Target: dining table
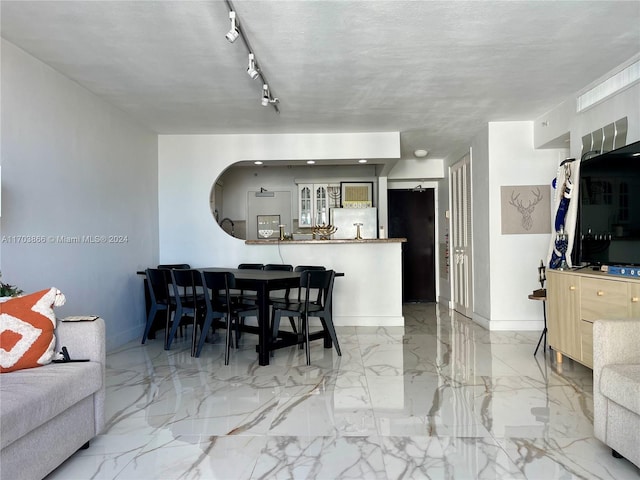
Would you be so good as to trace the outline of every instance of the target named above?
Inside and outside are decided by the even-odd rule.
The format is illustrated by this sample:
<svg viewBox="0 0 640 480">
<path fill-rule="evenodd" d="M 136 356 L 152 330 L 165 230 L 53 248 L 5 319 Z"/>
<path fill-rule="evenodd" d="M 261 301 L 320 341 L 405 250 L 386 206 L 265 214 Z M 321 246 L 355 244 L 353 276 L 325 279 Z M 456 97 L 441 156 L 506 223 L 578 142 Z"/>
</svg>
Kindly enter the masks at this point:
<svg viewBox="0 0 640 480">
<path fill-rule="evenodd" d="M 259 365 L 264 366 L 269 365 L 271 351 L 293 345 L 299 344 L 303 341 L 301 335 L 294 332 L 280 331 L 277 338 L 273 338 L 270 319 L 270 292 L 298 288 L 300 284 L 300 278 L 301 272 L 272 270 L 244 269 L 221 267 L 200 267 L 195 270 L 214 272 L 231 272 L 234 276 L 237 289 L 256 292 L 257 322 L 257 327 L 249 325 L 242 325 L 242 330 L 259 335 L 257 349 Z M 332 348 L 332 342 L 328 333 L 320 331 L 310 334 L 310 340 L 324 338 L 324 348 Z M 344 273 L 336 272 L 336 277 L 344 276 Z"/>
<path fill-rule="evenodd" d="M 272 335 L 270 323 L 270 304 L 269 300 L 270 292 L 278 290 L 284 290 L 290 288 L 295 288 L 299 286 L 301 272 L 295 272 L 271 270 L 243 269 L 216 267 L 205 267 L 197 270 L 215 272 L 231 272 L 235 277 L 236 289 L 256 291 L 256 304 L 258 312 L 257 321 L 257 329 L 249 325 L 243 325 L 243 330 L 258 334 L 258 343 L 257 348 L 259 365 L 269 365 L 270 351 L 276 348 L 282 348 L 286 343 L 290 345 L 291 337 L 287 335 L 288 342 L 274 342 Z"/>
</svg>

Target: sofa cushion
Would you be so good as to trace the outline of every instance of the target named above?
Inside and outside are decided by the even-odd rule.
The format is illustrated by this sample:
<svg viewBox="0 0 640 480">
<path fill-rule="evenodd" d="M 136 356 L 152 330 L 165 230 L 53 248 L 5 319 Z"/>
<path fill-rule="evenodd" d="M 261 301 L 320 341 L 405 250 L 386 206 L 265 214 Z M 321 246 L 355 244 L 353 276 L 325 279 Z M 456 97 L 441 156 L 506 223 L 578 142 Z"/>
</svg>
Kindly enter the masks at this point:
<svg viewBox="0 0 640 480">
<path fill-rule="evenodd" d="M 0 378 L 0 441 L 0 448 L 4 448 L 13 442 L 101 388 L 103 380 L 101 366 L 99 362 L 73 362 L 69 363 L 53 363 L 40 368 L 22 370 L 4 374 Z"/>
<path fill-rule="evenodd" d="M 50 363 L 54 355 L 56 318 L 52 307 L 64 304 L 64 296 L 55 288 L 50 289 L 45 290 L 9 300 L 0 304 L 0 373 L 10 372 L 15 370 L 38 367 Z"/>
<path fill-rule="evenodd" d="M 603 367 L 600 380 L 600 392 L 607 398 L 633 412 L 640 415 L 640 364 L 611 364 Z"/>
</svg>

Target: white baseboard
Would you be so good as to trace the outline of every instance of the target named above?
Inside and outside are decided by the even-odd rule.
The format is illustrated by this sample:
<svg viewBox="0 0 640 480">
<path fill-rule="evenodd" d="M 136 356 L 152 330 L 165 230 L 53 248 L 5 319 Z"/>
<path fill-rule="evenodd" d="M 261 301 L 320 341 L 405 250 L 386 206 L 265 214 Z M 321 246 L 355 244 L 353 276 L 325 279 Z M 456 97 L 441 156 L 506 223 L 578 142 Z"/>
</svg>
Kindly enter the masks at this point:
<svg viewBox="0 0 640 480">
<path fill-rule="evenodd" d="M 439 295 L 437 302 L 437 303 L 447 305 L 448 308 L 450 309 L 454 309 L 454 302 L 450 299 L 446 297 L 440 296 Z"/>
<path fill-rule="evenodd" d="M 359 317 L 355 316 L 333 316 L 334 326 L 405 326 L 404 316 L 363 316 Z"/>
<path fill-rule="evenodd" d="M 543 320 L 494 320 L 490 322 L 490 331 L 542 331 L 544 327 L 544 323 Z"/>
<path fill-rule="evenodd" d="M 472 314 L 472 321 L 473 321 L 484 328 L 488 330 L 491 330 L 490 326 L 491 322 L 490 320 L 474 312 Z"/>
</svg>

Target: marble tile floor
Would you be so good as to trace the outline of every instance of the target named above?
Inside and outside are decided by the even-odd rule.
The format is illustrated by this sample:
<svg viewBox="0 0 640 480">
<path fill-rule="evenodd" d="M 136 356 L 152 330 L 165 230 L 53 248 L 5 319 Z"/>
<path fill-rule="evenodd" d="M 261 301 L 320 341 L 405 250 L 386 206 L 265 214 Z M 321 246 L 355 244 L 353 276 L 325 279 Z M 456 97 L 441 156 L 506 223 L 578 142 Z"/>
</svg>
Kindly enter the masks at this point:
<svg viewBox="0 0 640 480">
<path fill-rule="evenodd" d="M 258 366 L 254 335 L 244 334 L 240 349 L 232 351 L 230 366 L 223 366 L 223 334 L 205 347 L 199 359 L 191 358 L 189 337 L 179 338 L 167 353 L 159 340 L 131 343 L 107 356 L 106 430 L 51 474 L 46 480 L 105 479 L 422 479 L 639 479 L 639 469 L 625 459 L 613 459 L 609 448 L 593 437 L 592 371 L 568 359 L 556 366 L 551 354 L 533 356 L 539 332 L 491 332 L 437 304 L 405 304 L 406 327 L 339 327 L 342 357 L 314 341 L 311 367 L 305 364 L 304 351 L 293 347 L 276 351 L 270 366 Z"/>
</svg>

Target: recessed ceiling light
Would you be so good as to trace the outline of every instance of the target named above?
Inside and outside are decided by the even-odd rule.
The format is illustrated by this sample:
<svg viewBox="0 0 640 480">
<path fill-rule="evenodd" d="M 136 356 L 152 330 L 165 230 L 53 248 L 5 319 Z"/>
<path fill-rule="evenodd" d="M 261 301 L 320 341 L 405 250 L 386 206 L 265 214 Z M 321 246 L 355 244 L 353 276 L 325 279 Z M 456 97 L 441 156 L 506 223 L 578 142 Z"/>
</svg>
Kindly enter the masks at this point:
<svg viewBox="0 0 640 480">
<path fill-rule="evenodd" d="M 367 163 L 367 160 L 365 159 L 362 159 L 358 160 L 358 163 L 365 164 L 363 163 Z"/>
<path fill-rule="evenodd" d="M 313 160 L 309 160 L 305 163 L 310 164 L 315 164 L 315 161 Z"/>
<path fill-rule="evenodd" d="M 254 164 L 257 165 L 261 165 L 264 163 L 261 161 L 254 161 Z"/>
<path fill-rule="evenodd" d="M 428 155 L 428 151 L 424 149 L 416 149 L 414 152 L 414 156 L 418 158 L 423 158 L 427 156 Z"/>
</svg>

